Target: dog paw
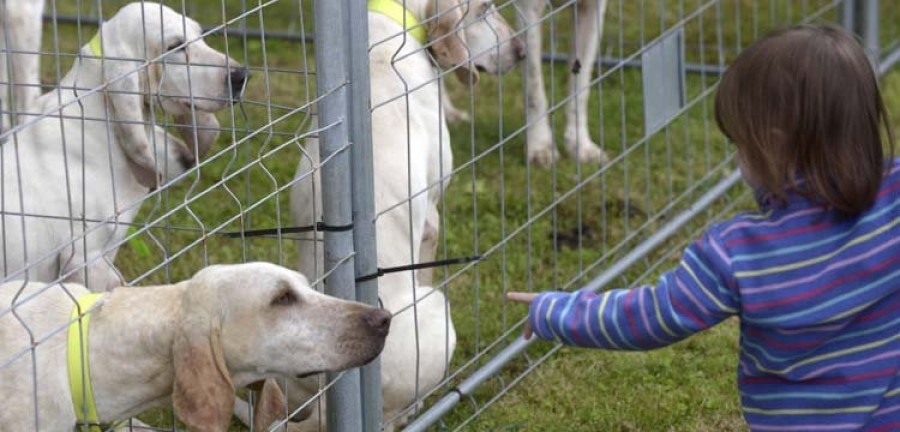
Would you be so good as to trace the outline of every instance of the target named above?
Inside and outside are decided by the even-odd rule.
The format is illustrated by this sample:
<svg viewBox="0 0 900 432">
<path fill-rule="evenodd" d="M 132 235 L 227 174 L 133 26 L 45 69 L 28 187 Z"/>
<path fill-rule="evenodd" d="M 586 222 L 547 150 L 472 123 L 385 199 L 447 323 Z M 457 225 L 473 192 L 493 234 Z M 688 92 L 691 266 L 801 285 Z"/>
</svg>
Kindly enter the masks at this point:
<svg viewBox="0 0 900 432">
<path fill-rule="evenodd" d="M 572 142 L 568 143 L 567 148 L 570 157 L 582 163 L 586 163 L 604 165 L 608 163 L 609 159 L 606 153 L 590 140 L 588 139 L 584 139 L 577 142 Z"/>
<path fill-rule="evenodd" d="M 529 146 L 528 153 L 528 158 L 532 165 L 539 167 L 545 167 L 554 163 L 560 155 L 553 145 L 536 148 Z"/>
<path fill-rule="evenodd" d="M 453 124 L 470 121 L 470 117 L 468 112 L 464 111 L 454 108 L 445 110 L 445 115 L 447 122 Z"/>
</svg>

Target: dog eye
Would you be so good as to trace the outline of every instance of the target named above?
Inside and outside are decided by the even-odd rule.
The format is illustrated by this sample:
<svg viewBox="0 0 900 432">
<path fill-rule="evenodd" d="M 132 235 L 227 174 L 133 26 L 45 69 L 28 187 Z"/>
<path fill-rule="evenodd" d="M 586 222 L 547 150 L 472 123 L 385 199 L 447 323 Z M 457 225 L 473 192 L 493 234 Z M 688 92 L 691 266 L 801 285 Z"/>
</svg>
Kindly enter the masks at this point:
<svg viewBox="0 0 900 432">
<path fill-rule="evenodd" d="M 274 306 L 288 306 L 296 303 L 298 299 L 292 290 L 284 290 L 272 300 L 271 304 Z"/>
<path fill-rule="evenodd" d="M 170 44 L 166 50 L 166 51 L 170 51 L 183 50 L 185 47 L 182 46 L 184 42 L 183 40 L 176 40 Z"/>
</svg>

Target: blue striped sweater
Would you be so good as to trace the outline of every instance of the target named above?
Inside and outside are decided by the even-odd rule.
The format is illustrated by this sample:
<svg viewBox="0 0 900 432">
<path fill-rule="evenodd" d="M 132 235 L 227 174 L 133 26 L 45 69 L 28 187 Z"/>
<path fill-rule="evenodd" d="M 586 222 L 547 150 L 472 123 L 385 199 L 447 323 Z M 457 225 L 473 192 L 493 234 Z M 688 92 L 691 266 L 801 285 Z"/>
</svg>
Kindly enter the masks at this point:
<svg viewBox="0 0 900 432">
<path fill-rule="evenodd" d="M 741 319 L 738 380 L 744 417 L 753 431 L 791 431 L 900 430 L 900 163 L 898 159 L 883 184 L 875 206 L 854 219 L 843 218 L 799 196 L 793 196 L 786 205 L 775 208 L 761 203 L 760 211 L 744 214 L 710 228 L 705 235 L 687 248 L 678 267 L 664 274 L 656 285 L 596 294 L 588 292 L 546 292 L 538 296 L 530 307 L 529 320 L 537 336 L 575 346 L 628 350 L 644 350 L 666 346 L 736 315 Z"/>
</svg>

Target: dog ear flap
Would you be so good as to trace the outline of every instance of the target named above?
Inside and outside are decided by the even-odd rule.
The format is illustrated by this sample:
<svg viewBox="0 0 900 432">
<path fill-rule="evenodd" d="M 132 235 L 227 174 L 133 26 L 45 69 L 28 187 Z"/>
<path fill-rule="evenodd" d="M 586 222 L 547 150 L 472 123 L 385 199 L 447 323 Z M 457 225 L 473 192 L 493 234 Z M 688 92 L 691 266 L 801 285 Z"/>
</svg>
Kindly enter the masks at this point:
<svg viewBox="0 0 900 432">
<path fill-rule="evenodd" d="M 458 66 L 455 70 L 455 74 L 458 80 L 464 84 L 477 84 L 480 75 L 470 60 L 468 47 L 465 40 L 465 36 L 460 26 L 464 17 L 463 6 L 454 2 L 450 10 L 443 10 L 429 16 L 440 15 L 429 30 L 429 41 L 434 41 L 430 47 L 440 68 L 448 68 Z"/>
<path fill-rule="evenodd" d="M 234 389 L 225 362 L 220 341 L 220 329 L 214 325 L 210 328 L 204 320 L 189 319 L 181 323 L 174 340 L 173 349 L 175 376 L 172 399 L 176 414 L 191 430 L 202 431 L 227 431 L 234 409 Z M 209 328 L 205 333 L 202 328 Z"/>
<path fill-rule="evenodd" d="M 138 182 L 147 187 L 156 188 L 160 179 L 153 147 L 149 137 L 149 132 L 153 126 L 148 124 L 145 114 L 144 97 L 140 77 L 144 71 L 140 70 L 139 62 L 107 59 L 102 61 L 104 78 L 109 84 L 105 92 L 110 122 L 112 122 L 117 142 L 125 154 L 129 167 Z"/>
<path fill-rule="evenodd" d="M 255 431 L 263 431 L 268 430 L 270 426 L 285 415 L 287 403 L 283 392 L 274 379 L 270 378 L 265 380 L 254 407 L 253 426 Z"/>
</svg>

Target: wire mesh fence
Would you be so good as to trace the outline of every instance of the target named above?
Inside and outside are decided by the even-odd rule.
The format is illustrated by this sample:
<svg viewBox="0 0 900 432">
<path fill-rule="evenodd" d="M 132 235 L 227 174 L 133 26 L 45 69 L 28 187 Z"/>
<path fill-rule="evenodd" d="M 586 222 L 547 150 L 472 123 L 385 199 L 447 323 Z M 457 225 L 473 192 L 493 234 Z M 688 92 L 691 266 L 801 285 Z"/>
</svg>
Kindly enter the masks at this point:
<svg viewBox="0 0 900 432">
<path fill-rule="evenodd" d="M 328 96 L 316 93 L 313 47 L 297 40 L 267 40 L 265 32 L 301 35 L 311 31 L 312 9 L 306 2 L 124 2 L 4 1 L 2 5 L 4 51 L 0 62 L 10 84 L 3 96 L 2 195 L 3 298 L 0 320 L 15 338 L 4 342 L 2 365 L 4 402 L 13 388 L 24 405 L 12 405 L 10 412 L 33 412 L 19 423 L 3 424 L 2 430 L 54 430 L 72 408 L 47 413 L 44 408 L 60 392 L 37 366 L 54 357 L 71 321 L 66 314 L 56 327 L 29 321 L 28 308 L 45 308 L 55 300 L 68 314 L 83 288 L 102 292 L 121 285 L 164 285 L 181 283 L 210 265 L 263 261 L 296 267 L 296 247 L 290 237 L 255 238 L 239 235 L 256 227 L 289 227 L 288 196 L 297 162 L 304 157 L 303 141 L 342 126 L 340 118 L 311 128 L 318 103 Z M 143 423 L 170 431 L 176 419 L 171 408 L 142 415 Z M 132 403 L 128 415 L 160 397 L 141 401 L 117 395 L 118 403 Z M 39 47 L 24 51 L 22 37 L 37 30 Z M 20 88 L 32 89 L 41 81 L 44 95 L 23 100 Z M 108 400 L 98 400 L 101 416 L 110 416 Z M 141 347 L 150 343 L 135 333 L 128 342 Z M 40 69 L 21 68 L 26 57 L 40 64 Z M 134 312 L 135 321 L 154 310 L 149 302 L 146 310 Z M 18 376 L 29 363 L 36 366 L 25 376 Z M 250 414 L 237 410 L 238 417 L 247 422 Z"/>
<path fill-rule="evenodd" d="M 21 430 L 41 430 L 59 420 L 37 408 L 52 390 L 37 366 L 77 319 L 66 316 L 57 326 L 36 326 L 21 312 L 54 296 L 69 314 L 80 291 L 73 283 L 101 292 L 118 286 L 177 284 L 210 265 L 265 261 L 300 270 L 315 288 L 336 296 L 381 305 L 394 315 L 381 360 L 361 369 L 278 381 L 288 401 L 271 428 L 301 427 L 305 430 L 458 429 L 476 427 L 492 406 L 561 349 L 557 346 L 535 346 L 519 337 L 524 311 L 504 301 L 507 291 L 598 289 L 633 285 L 659 274 L 704 226 L 750 204 L 733 163 L 733 149 L 715 129 L 712 102 L 718 77 L 740 50 L 772 29 L 805 22 L 836 22 L 860 34 L 883 73 L 900 58 L 900 37 L 894 8 L 876 1 L 820 0 L 541 1 L 537 0 L 265 1 L 226 0 L 149 2 L 0 1 L 0 86 L 3 115 L 0 162 L 4 283 L 0 308 L 0 337 L 6 325 L 24 334 L 0 351 L 0 383 L 30 364 L 27 375 L 14 378 L 29 413 Z M 159 430 L 179 430 L 175 411 L 164 404 L 131 425 Z M 240 391 L 235 430 L 252 425 L 257 394 Z"/>
</svg>

